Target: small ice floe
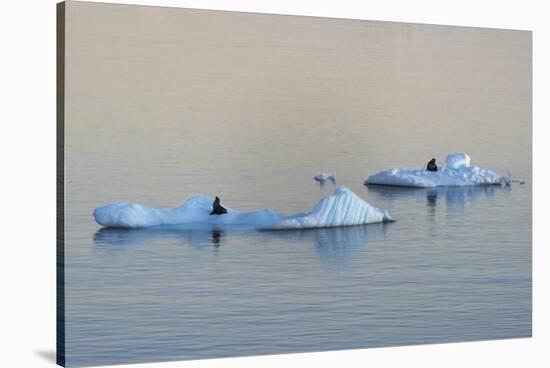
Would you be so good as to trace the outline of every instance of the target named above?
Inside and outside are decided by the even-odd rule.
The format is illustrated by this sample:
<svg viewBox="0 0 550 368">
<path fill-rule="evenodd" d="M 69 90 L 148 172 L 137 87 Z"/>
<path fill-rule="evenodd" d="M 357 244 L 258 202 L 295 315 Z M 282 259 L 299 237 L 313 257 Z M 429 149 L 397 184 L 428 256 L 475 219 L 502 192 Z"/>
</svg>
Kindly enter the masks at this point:
<svg viewBox="0 0 550 368">
<path fill-rule="evenodd" d="M 121 203 L 112 203 L 95 209 L 93 215 L 96 222 L 104 227 L 119 228 L 143 228 L 157 226 L 184 225 L 191 227 L 203 228 L 210 226 L 218 228 L 229 227 L 242 227 L 261 230 L 300 229 L 361 225 L 394 221 L 387 211 L 369 204 L 350 190 L 342 186 L 333 191 L 332 195 L 324 197 L 308 212 L 287 216 L 279 214 L 269 209 L 249 212 L 242 212 L 227 208 L 227 213 L 216 216 L 210 215 L 214 198 L 202 195 L 196 195 L 191 197 L 179 207 L 165 210 L 145 207 L 137 204 Z"/>
<path fill-rule="evenodd" d="M 465 153 L 456 153 L 454 154 L 449 154 L 446 159 L 446 167 L 440 168 L 436 171 L 428 171 L 424 169 L 419 170 L 402 168 L 397 168 L 384 171 L 370 176 L 365 180 L 364 184 L 391 185 L 396 186 L 419 187 L 458 186 L 481 185 L 510 185 L 510 178 L 499 175 L 490 170 L 470 165 L 470 157 Z"/>
<path fill-rule="evenodd" d="M 334 183 L 335 183 L 336 179 L 336 173 L 334 172 L 330 175 L 325 174 L 327 173 L 321 172 L 320 174 L 314 177 L 315 180 L 321 183 L 325 183 L 328 179 L 329 180 Z"/>
</svg>

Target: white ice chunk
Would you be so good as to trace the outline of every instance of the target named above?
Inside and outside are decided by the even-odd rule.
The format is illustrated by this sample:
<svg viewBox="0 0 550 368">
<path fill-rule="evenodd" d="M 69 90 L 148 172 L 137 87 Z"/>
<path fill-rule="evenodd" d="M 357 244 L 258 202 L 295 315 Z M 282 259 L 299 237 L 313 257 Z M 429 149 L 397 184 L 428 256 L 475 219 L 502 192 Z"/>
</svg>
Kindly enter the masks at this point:
<svg viewBox="0 0 550 368">
<path fill-rule="evenodd" d="M 318 204 L 309 212 L 305 214 L 301 213 L 290 216 L 283 216 L 269 209 L 250 212 L 240 212 L 227 208 L 227 214 L 221 215 L 211 215 L 213 197 L 197 195 L 190 198 L 178 208 L 165 210 L 149 208 L 137 204 L 119 203 L 109 204 L 95 209 L 93 215 L 97 223 L 106 227 L 131 228 L 138 228 L 165 225 L 174 225 L 193 224 L 202 225 L 239 226 L 260 229 L 295 229 L 357 225 L 381 222 L 393 221 L 387 211 L 372 206 L 345 187 L 339 187 L 331 196 L 322 198 Z"/>
<path fill-rule="evenodd" d="M 315 180 L 320 182 L 323 183 L 328 180 L 330 180 L 333 182 L 337 181 L 336 180 L 336 173 L 334 172 L 330 175 L 325 174 L 327 173 L 321 172 L 320 174 L 314 177 Z"/>
<path fill-rule="evenodd" d="M 470 157 L 465 153 L 456 153 L 452 154 L 448 154 L 446 158 L 446 165 L 448 169 L 458 169 L 466 167 L 470 167 Z"/>
<path fill-rule="evenodd" d="M 346 226 L 385 222 L 393 220 L 387 211 L 374 207 L 359 197 L 354 193 L 345 187 L 342 186 L 335 190 L 331 196 L 322 198 L 314 208 L 310 212 L 287 217 L 273 224 L 267 224 L 262 228 L 271 229 L 297 229 Z"/>
</svg>

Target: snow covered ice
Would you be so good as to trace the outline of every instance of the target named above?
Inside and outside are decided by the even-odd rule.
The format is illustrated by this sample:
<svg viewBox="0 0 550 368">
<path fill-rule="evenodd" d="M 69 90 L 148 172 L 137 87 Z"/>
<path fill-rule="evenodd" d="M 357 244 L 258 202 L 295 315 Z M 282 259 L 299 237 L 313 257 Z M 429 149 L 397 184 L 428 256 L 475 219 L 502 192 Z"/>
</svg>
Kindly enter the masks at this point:
<svg viewBox="0 0 550 368">
<path fill-rule="evenodd" d="M 464 153 L 456 153 L 454 154 L 449 154 L 446 159 L 446 167 L 441 168 L 436 172 L 431 172 L 424 169 L 419 170 L 402 168 L 386 170 L 371 176 L 366 179 L 365 184 L 391 185 L 396 186 L 421 187 L 454 186 L 483 185 L 494 185 L 496 184 L 505 185 L 509 183 L 508 179 L 495 173 L 491 170 L 480 168 L 476 166 L 470 166 L 470 157 Z"/>
<path fill-rule="evenodd" d="M 446 160 L 446 165 L 448 169 L 459 169 L 463 168 L 470 167 L 471 158 L 465 153 L 456 153 L 454 154 L 448 154 Z"/>
<path fill-rule="evenodd" d="M 210 225 L 248 227 L 247 228 L 271 230 L 280 229 L 300 229 L 360 225 L 384 222 L 393 220 L 386 210 L 377 208 L 371 205 L 346 188 L 341 186 L 330 196 L 322 198 L 312 210 L 306 213 L 300 213 L 289 216 L 283 216 L 269 209 L 249 212 L 241 212 L 227 208 L 228 213 L 223 215 L 208 215 L 212 209 L 213 198 L 209 196 L 199 195 L 192 196 L 178 208 L 163 210 L 145 207 L 137 204 L 119 203 L 109 204 L 95 209 L 93 215 L 97 223 L 106 227 L 129 228 L 139 228 L 166 225 L 175 225 L 194 224 L 199 226 Z"/>
</svg>

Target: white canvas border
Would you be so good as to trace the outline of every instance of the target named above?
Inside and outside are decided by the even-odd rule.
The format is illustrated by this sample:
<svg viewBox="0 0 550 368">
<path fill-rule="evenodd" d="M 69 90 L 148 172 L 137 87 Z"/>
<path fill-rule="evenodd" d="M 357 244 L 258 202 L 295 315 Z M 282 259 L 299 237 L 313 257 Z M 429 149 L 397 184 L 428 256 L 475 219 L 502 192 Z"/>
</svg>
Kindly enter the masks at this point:
<svg viewBox="0 0 550 368">
<path fill-rule="evenodd" d="M 1 184 L 2 201 L 1 222 L 3 226 L 1 267 L 2 299 L 1 307 L 2 367 L 51 367 L 55 344 L 55 6 L 54 0 L 4 1 L 0 6 L 1 64 L 2 82 L 0 86 L 2 106 L 0 110 L 2 179 Z M 486 0 L 438 1 L 432 0 L 340 1 L 274 0 L 253 1 L 239 0 L 178 0 L 114 1 L 109 2 L 331 17 L 533 30 L 534 48 L 534 145 L 533 261 L 534 277 L 534 339 L 527 339 L 343 351 L 135 365 L 141 367 L 301 367 L 306 366 L 329 367 L 343 365 L 347 367 L 384 366 L 440 367 L 489 366 L 493 367 L 544 366 L 548 361 L 546 347 L 550 345 L 547 310 L 550 310 L 548 294 L 549 272 L 544 261 L 550 260 L 548 249 L 549 233 L 544 209 L 548 207 L 548 173 L 543 170 L 547 165 L 550 112 L 549 108 L 550 90 L 549 76 L 550 52 L 547 46 L 550 35 L 550 28 L 544 2 L 527 0 L 500 1 Z"/>
</svg>

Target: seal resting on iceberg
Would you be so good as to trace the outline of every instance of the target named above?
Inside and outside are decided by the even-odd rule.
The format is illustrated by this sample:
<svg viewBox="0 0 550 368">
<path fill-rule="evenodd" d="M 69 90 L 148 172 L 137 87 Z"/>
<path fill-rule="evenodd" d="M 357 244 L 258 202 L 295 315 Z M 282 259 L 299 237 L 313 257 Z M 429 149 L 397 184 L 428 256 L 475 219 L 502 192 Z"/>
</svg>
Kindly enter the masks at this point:
<svg viewBox="0 0 550 368">
<path fill-rule="evenodd" d="M 454 153 L 448 155 L 446 159 L 446 167 L 437 168 L 437 171 L 430 169 L 432 161 L 435 167 L 435 161 L 433 158 L 425 169 L 417 169 L 397 168 L 386 170 L 370 176 L 364 182 L 365 185 L 387 185 L 411 187 L 463 186 L 474 185 L 509 185 L 509 179 L 490 170 L 470 165 L 470 157 L 465 153 Z"/>
<path fill-rule="evenodd" d="M 211 213 L 210 211 L 210 215 L 219 215 L 226 214 L 227 212 L 227 210 L 222 206 L 221 206 L 219 197 L 216 196 L 214 201 L 213 204 L 213 209 Z"/>
<path fill-rule="evenodd" d="M 436 159 L 434 158 L 433 158 L 428 162 L 427 167 L 427 171 L 435 172 L 439 171 L 438 170 L 436 163 Z"/>
</svg>

